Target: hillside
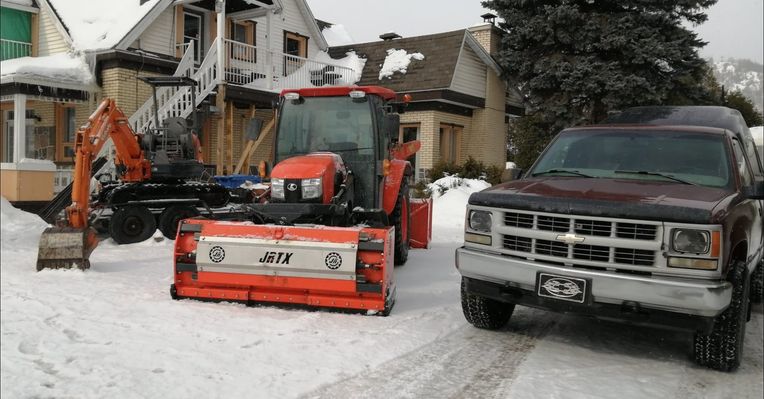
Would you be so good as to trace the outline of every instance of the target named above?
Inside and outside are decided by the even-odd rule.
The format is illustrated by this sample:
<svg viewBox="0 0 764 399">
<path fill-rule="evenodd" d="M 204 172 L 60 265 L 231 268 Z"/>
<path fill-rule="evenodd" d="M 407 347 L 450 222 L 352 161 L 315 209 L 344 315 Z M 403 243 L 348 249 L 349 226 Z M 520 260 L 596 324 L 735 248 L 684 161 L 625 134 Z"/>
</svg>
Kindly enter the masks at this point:
<svg viewBox="0 0 764 399">
<path fill-rule="evenodd" d="M 756 106 L 760 111 L 764 109 L 764 65 L 749 60 L 743 59 L 726 58 L 713 62 L 715 76 L 720 84 L 724 86 L 727 91 L 741 91 L 748 98 L 753 101 Z"/>
</svg>

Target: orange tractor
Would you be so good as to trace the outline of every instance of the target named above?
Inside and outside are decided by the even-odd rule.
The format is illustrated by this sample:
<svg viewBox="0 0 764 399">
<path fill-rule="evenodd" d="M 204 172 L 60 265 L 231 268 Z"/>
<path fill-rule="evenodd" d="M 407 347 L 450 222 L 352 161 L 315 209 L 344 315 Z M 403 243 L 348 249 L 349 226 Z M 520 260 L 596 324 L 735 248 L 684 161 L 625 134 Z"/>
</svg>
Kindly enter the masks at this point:
<svg viewBox="0 0 764 399">
<path fill-rule="evenodd" d="M 271 170 L 271 185 L 257 203 L 247 205 L 247 220 L 227 221 L 222 220 L 188 219 L 181 221 L 175 246 L 174 283 L 170 288 L 173 299 L 189 298 L 247 302 L 264 302 L 348 309 L 389 314 L 395 298 L 394 264 L 406 263 L 410 242 L 423 243 L 411 240 L 412 224 L 428 238 L 431 222 L 429 209 L 416 213 L 412 220 L 412 204 L 409 199 L 408 178 L 414 172 L 408 159 L 419 150 L 419 141 L 398 144 L 399 114 L 404 104 L 395 102 L 396 94 L 384 87 L 340 87 L 286 90 L 281 93 L 278 109 L 278 120 L 274 142 L 275 167 Z M 432 203 L 426 202 L 414 206 L 428 208 Z"/>
</svg>

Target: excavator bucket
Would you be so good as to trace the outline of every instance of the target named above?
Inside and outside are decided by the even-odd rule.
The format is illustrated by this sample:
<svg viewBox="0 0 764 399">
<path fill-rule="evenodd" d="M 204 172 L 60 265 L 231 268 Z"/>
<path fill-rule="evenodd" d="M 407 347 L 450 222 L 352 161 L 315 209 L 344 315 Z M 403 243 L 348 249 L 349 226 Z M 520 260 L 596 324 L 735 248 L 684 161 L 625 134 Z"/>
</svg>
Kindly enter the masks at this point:
<svg viewBox="0 0 764 399">
<path fill-rule="evenodd" d="M 50 227 L 45 230 L 40 237 L 37 264 L 37 272 L 44 269 L 75 268 L 84 270 L 90 268 L 89 256 L 98 243 L 95 229 L 89 228 L 82 229 L 67 227 Z"/>
<path fill-rule="evenodd" d="M 395 289 L 393 278 L 393 252 L 394 232 L 392 228 L 257 225 L 249 222 L 234 222 L 188 219 L 181 223 L 175 245 L 174 283 L 171 287 L 171 294 L 174 299 L 188 298 L 242 302 L 250 304 L 259 302 L 334 308 L 387 315 L 394 305 Z"/>
</svg>

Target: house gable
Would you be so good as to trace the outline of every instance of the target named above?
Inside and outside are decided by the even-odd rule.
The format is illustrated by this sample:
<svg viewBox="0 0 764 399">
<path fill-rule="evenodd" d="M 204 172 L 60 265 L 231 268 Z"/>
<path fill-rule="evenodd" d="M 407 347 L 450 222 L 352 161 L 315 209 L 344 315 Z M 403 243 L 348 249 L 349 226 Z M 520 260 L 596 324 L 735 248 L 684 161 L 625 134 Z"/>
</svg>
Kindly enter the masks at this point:
<svg viewBox="0 0 764 399">
<path fill-rule="evenodd" d="M 38 45 L 37 56 L 44 56 L 70 51 L 72 42 L 65 28 L 61 23 L 53 8 L 48 4 L 47 0 L 37 0 L 40 7 L 38 33 Z"/>
<path fill-rule="evenodd" d="M 454 91 L 482 98 L 486 98 L 487 66 L 471 47 L 463 44 L 458 58 L 450 88 Z M 468 32 L 465 36 L 465 42 L 470 35 Z"/>
</svg>

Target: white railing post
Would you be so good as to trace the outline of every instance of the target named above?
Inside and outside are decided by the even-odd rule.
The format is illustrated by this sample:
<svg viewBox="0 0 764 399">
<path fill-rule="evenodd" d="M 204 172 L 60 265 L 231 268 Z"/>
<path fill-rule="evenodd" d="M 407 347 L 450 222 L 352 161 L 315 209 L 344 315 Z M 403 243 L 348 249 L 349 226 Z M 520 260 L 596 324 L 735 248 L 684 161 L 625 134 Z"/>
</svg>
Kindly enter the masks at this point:
<svg viewBox="0 0 764 399">
<path fill-rule="evenodd" d="M 226 20 L 225 19 L 225 0 L 215 0 L 215 10 L 217 13 L 217 35 L 216 39 L 217 51 L 217 62 L 218 76 L 221 81 L 225 81 L 225 58 L 226 54 L 224 46 Z"/>
</svg>

